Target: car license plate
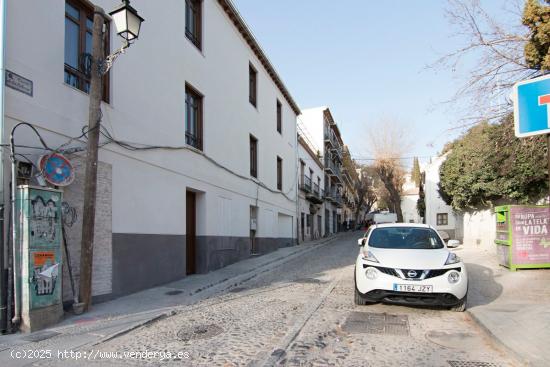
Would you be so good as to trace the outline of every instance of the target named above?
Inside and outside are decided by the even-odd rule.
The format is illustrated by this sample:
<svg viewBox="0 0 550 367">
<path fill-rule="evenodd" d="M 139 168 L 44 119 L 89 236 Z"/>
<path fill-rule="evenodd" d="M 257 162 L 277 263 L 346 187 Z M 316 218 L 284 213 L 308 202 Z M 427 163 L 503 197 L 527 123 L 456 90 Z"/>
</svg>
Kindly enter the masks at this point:
<svg viewBox="0 0 550 367">
<path fill-rule="evenodd" d="M 431 285 L 422 285 L 400 284 L 395 284 L 394 282 L 393 286 L 393 290 L 395 291 L 406 292 L 412 292 L 429 293 L 433 292 L 433 286 Z"/>
</svg>

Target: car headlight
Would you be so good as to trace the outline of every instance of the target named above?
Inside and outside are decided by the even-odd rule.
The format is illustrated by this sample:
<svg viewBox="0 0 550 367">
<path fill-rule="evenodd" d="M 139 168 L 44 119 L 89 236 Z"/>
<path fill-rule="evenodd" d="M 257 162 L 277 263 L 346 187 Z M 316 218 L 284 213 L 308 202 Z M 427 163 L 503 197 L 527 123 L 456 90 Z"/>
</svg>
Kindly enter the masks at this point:
<svg viewBox="0 0 550 367">
<path fill-rule="evenodd" d="M 374 262 L 378 263 L 379 262 L 371 251 L 364 251 L 363 254 L 363 260 L 367 261 Z"/>
<path fill-rule="evenodd" d="M 461 260 L 456 254 L 451 252 L 452 253 L 449 253 L 448 257 L 444 265 L 447 265 L 459 263 Z"/>
<path fill-rule="evenodd" d="M 448 275 L 448 279 L 449 283 L 453 284 L 457 283 L 460 279 L 460 275 L 459 273 L 455 271 L 450 271 Z"/>
<path fill-rule="evenodd" d="M 376 269 L 372 267 L 368 267 L 365 272 L 366 277 L 369 279 L 373 280 L 377 278 L 378 274 Z"/>
</svg>

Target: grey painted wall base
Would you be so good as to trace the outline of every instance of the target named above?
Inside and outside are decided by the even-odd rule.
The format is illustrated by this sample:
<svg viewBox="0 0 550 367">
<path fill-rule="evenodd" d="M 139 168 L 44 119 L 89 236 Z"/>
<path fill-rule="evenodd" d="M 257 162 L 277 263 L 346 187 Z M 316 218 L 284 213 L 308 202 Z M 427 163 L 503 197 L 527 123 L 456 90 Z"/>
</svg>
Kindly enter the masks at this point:
<svg viewBox="0 0 550 367">
<path fill-rule="evenodd" d="M 249 237 L 202 236 L 197 236 L 197 272 L 202 274 L 211 271 L 216 270 L 245 259 L 251 257 L 251 241 Z M 276 250 L 283 247 L 293 246 L 296 242 L 291 238 L 255 238 L 257 254 L 265 254 Z"/>
<path fill-rule="evenodd" d="M 142 234 L 135 234 L 113 233 L 112 252 L 113 275 L 112 284 L 113 293 L 115 297 L 139 291 L 180 279 L 186 275 L 186 241 L 184 235 Z"/>
<path fill-rule="evenodd" d="M 112 250 L 113 277 L 112 282 L 113 293 L 94 297 L 93 302 L 102 302 L 125 295 L 178 280 L 186 276 L 186 235 L 136 234 L 113 233 Z M 219 269 L 239 261 L 249 258 L 251 254 L 251 241 L 249 237 L 201 236 L 196 236 L 196 267 L 197 273 L 202 274 Z M 295 245 L 295 238 L 256 238 L 256 247 L 259 255 L 270 253 L 280 248 Z"/>
</svg>

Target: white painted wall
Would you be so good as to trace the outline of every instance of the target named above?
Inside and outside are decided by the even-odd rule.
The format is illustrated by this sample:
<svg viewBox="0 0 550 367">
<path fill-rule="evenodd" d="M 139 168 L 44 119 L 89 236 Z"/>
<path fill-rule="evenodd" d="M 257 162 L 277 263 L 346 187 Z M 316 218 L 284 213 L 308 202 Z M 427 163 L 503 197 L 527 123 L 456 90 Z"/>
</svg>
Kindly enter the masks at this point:
<svg viewBox="0 0 550 367">
<path fill-rule="evenodd" d="M 410 174 L 405 174 L 405 181 L 402 188 L 403 192 L 401 203 L 401 208 L 403 216 L 403 221 L 407 223 L 411 222 L 414 223 L 420 223 L 422 222 L 421 218 L 418 214 L 417 207 L 417 202 L 419 198 L 419 195 L 414 193 L 418 192 L 418 188 L 412 179 Z"/>
<path fill-rule="evenodd" d="M 404 222 L 408 223 L 412 221 L 412 223 L 421 223 L 421 219 L 417 211 L 417 203 L 419 196 L 417 195 L 406 195 L 402 197 L 401 206 L 403 217 Z"/>
<path fill-rule="evenodd" d="M 291 200 L 258 187 L 255 183 L 231 175 L 192 151 L 164 151 L 132 152 L 110 145 L 100 149 L 100 160 L 112 165 L 113 183 L 113 233 L 185 234 L 185 190 L 191 188 L 205 193 L 204 220 L 198 224 L 198 235 L 220 235 L 219 219 L 220 200 L 224 200 L 224 211 L 232 213 L 232 222 L 224 224 L 223 233 L 232 236 L 249 236 L 249 207 L 257 202 L 274 213 L 295 216 L 296 178 L 296 116 L 291 107 L 236 28 L 216 1 L 203 1 L 203 50 L 199 51 L 184 35 L 184 2 L 171 0 L 160 6 L 153 1 L 135 0 L 131 3 L 146 20 L 138 41 L 117 60 L 111 71 L 111 104 L 102 104 L 103 124 L 117 139 L 147 144 L 180 146 L 184 144 L 185 83 L 189 83 L 204 95 L 204 153 L 239 174 L 249 177 L 249 133 L 258 138 L 259 158 L 259 179 L 272 189 L 276 189 L 276 155 L 283 158 L 283 190 Z M 36 125 L 52 147 L 67 141 L 67 137 L 80 135 L 88 117 L 88 95 L 64 84 L 64 1 L 8 0 L 6 68 L 32 80 L 34 84 L 34 94 L 32 98 L 11 89 L 6 88 L 6 137 L 14 123 L 24 121 Z M 250 62 L 258 71 L 258 102 L 256 108 L 248 102 L 248 67 Z M 257 237 L 277 237 L 277 214 L 259 221 Z M 16 135 L 16 143 L 37 145 L 33 135 L 21 128 Z M 283 134 L 276 132 L 276 98 L 283 104 Z M 117 4 L 109 0 L 96 0 L 97 4 L 109 11 Z M 120 40 L 112 31 L 111 48 L 119 47 Z"/>
<path fill-rule="evenodd" d="M 312 181 L 312 185 L 318 181 L 317 178 L 320 178 L 320 189 L 324 191 L 324 170 L 322 166 L 321 167 L 312 155 L 299 143 L 298 146 L 298 181 L 301 186 L 302 181 L 301 174 L 301 166 L 300 162 L 304 162 L 304 175 L 310 178 L 310 169 L 313 170 Z M 325 203 L 323 203 L 312 217 L 312 225 L 310 229 L 307 228 L 307 222 L 304 216 L 304 231 L 306 240 L 312 239 L 313 229 L 318 230 L 317 216 L 321 216 L 321 228 L 318 235 L 325 236 L 324 220 L 325 214 L 324 207 L 325 209 Z M 310 201 L 307 200 L 305 193 L 299 189 L 298 217 L 301 222 L 301 212 L 305 215 L 310 214 Z M 298 227 L 299 237 L 300 242 L 302 238 L 301 231 L 301 224 Z M 315 147 L 309 147 L 313 151 Z"/>
<path fill-rule="evenodd" d="M 299 124 L 305 128 L 308 139 L 310 139 L 312 144 L 320 151 L 321 156 L 324 156 L 324 149 L 325 145 L 324 140 L 324 118 L 323 111 L 328 108 L 324 106 L 320 107 L 305 109 L 303 109 L 298 117 Z"/>
<path fill-rule="evenodd" d="M 325 149 L 324 134 L 325 118 L 323 112 L 329 108 L 325 106 L 306 109 L 303 109 L 298 117 L 299 123 L 303 126 L 312 142 L 320 151 L 323 164 L 324 164 Z M 324 204 L 324 208 L 329 211 L 328 220 L 329 224 L 328 228 L 325 228 L 325 233 L 327 234 L 336 233 L 338 224 L 335 221 L 336 215 L 341 214 L 343 208 L 339 208 L 331 202 L 327 201 Z M 344 220 L 342 215 L 341 216 L 341 221 Z"/>
<path fill-rule="evenodd" d="M 494 241 L 496 237 L 496 217 L 493 209 L 486 209 L 475 212 L 466 212 L 463 216 L 463 225 L 464 237 L 463 242 L 465 246 L 481 247 L 493 250 L 495 249 L 495 245 Z"/>
<path fill-rule="evenodd" d="M 424 186 L 426 206 L 426 223 L 432 226 L 438 230 L 444 231 L 449 230 L 455 231 L 457 228 L 457 216 L 451 206 L 447 205 L 440 196 L 438 190 L 438 185 L 440 180 L 439 171 L 442 164 L 446 159 L 446 155 L 438 157 L 433 157 L 431 162 L 423 166 L 421 170 L 425 172 L 425 186 Z M 437 213 L 448 213 L 448 225 L 437 225 Z"/>
</svg>

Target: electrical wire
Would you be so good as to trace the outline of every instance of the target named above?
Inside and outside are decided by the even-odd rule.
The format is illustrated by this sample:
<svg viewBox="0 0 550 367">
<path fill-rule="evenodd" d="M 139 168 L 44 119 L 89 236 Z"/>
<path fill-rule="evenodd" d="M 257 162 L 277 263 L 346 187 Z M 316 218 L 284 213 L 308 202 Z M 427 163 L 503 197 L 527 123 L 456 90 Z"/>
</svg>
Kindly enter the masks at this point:
<svg viewBox="0 0 550 367">
<path fill-rule="evenodd" d="M 295 182 L 287 191 L 275 190 L 269 187 L 261 181 L 240 174 L 219 163 L 214 159 L 207 155 L 205 153 L 190 146 L 151 145 L 147 144 L 131 142 L 115 139 L 105 126 L 98 123 L 94 128 L 99 128 L 101 136 L 106 140 L 100 142 L 99 146 L 102 147 L 109 144 L 114 144 L 126 150 L 133 151 L 170 150 L 186 150 L 202 156 L 207 160 L 216 166 L 239 178 L 256 183 L 257 185 L 274 194 L 280 194 L 293 203 L 295 201 L 288 195 L 295 190 L 293 189 Z M 50 148 L 45 142 L 39 132 L 31 124 L 25 123 L 20 123 L 31 127 L 40 139 L 42 147 L 24 146 L 20 146 L 29 149 L 45 150 L 51 152 L 50 154 L 59 153 L 72 154 L 81 151 L 85 151 L 86 147 L 75 147 L 64 149 L 72 142 L 83 138 L 87 140 L 90 130 L 87 126 L 83 126 L 81 135 L 72 138 L 55 149 Z M 18 156 L 24 157 L 29 162 L 40 172 L 37 176 L 43 175 L 42 171 L 24 154 L 18 152 Z"/>
</svg>

